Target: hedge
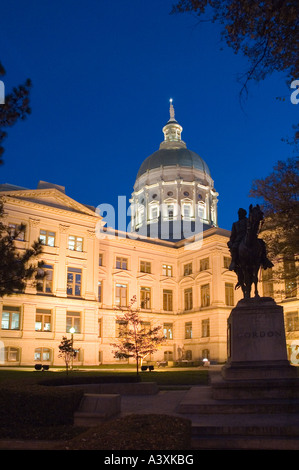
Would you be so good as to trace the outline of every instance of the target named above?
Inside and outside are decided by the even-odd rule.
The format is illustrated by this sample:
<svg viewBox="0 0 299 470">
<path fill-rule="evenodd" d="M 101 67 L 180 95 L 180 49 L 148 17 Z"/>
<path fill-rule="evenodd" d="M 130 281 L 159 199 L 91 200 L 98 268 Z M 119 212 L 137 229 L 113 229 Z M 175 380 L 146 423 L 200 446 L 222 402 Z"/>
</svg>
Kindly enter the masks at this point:
<svg viewBox="0 0 299 470">
<path fill-rule="evenodd" d="M 11 426 L 46 426 L 72 424 L 74 412 L 78 407 L 84 392 L 79 389 L 65 389 L 50 386 L 46 387 L 36 383 L 29 382 L 11 381 L 12 382 L 1 383 L 0 390 L 0 422 L 2 427 Z"/>
</svg>

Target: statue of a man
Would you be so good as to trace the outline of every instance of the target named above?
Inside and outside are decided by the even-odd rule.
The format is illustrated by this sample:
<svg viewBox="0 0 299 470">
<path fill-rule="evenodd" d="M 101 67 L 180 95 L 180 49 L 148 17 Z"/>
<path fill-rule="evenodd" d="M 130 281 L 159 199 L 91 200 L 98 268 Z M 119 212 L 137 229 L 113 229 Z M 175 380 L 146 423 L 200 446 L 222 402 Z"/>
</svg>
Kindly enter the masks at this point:
<svg viewBox="0 0 299 470">
<path fill-rule="evenodd" d="M 227 244 L 231 252 L 232 260 L 228 270 L 232 271 L 236 271 L 238 264 L 238 252 L 239 246 L 242 240 L 246 236 L 248 218 L 247 217 L 247 211 L 241 207 L 238 211 L 238 221 L 233 223 L 231 233 L 230 240 Z M 261 239 L 258 238 L 261 248 L 262 252 L 261 257 L 261 262 L 263 269 L 265 269 L 273 267 L 273 263 L 267 258 L 265 242 Z"/>
</svg>

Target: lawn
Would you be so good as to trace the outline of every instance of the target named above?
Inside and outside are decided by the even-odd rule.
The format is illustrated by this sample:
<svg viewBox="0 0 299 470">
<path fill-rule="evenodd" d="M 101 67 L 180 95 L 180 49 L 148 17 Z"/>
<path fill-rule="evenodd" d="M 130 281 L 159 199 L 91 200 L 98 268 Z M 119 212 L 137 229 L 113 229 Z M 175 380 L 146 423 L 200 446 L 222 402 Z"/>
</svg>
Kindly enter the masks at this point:
<svg viewBox="0 0 299 470">
<path fill-rule="evenodd" d="M 0 381 L 9 380 L 36 379 L 37 381 L 47 379 L 56 379 L 60 377 L 82 377 L 105 376 L 109 377 L 117 375 L 118 376 L 132 376 L 135 380 L 136 374 L 133 369 L 124 371 L 125 370 L 118 369 L 113 371 L 104 369 L 78 370 L 69 371 L 67 376 L 64 369 L 53 371 L 37 371 L 33 370 L 31 371 L 19 369 L 16 370 L 12 369 L 0 369 Z M 178 386 L 185 385 L 189 386 L 196 385 L 204 385 L 208 383 L 208 370 L 195 368 L 186 370 L 177 370 L 173 368 L 171 369 L 165 369 L 157 371 L 145 371 L 139 373 L 140 380 L 143 382 L 155 382 L 160 386 Z"/>
</svg>

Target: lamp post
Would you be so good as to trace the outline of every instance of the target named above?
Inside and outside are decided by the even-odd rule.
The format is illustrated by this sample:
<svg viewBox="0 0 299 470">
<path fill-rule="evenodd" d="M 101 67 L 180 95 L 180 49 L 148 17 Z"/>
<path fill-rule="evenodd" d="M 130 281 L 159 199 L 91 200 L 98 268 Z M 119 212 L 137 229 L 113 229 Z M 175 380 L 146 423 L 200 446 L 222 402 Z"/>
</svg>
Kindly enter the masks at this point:
<svg viewBox="0 0 299 470">
<path fill-rule="evenodd" d="M 71 355 L 72 353 L 71 360 L 71 370 L 73 370 L 73 356 L 74 358 L 73 352 L 74 354 L 73 343 L 74 343 L 73 340 L 73 335 L 75 332 L 75 328 L 73 327 L 71 327 L 69 331 L 70 331 L 71 335 L 71 340 L 72 350 Z"/>
</svg>

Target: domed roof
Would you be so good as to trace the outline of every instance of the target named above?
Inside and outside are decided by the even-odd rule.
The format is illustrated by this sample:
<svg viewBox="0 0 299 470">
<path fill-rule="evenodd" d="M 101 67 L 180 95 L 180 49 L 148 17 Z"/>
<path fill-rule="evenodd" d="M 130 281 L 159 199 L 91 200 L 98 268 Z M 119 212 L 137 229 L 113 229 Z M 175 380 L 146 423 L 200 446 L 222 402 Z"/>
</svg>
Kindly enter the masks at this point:
<svg viewBox="0 0 299 470">
<path fill-rule="evenodd" d="M 174 166 L 184 167 L 197 169 L 202 171 L 211 177 L 210 171 L 207 165 L 203 159 L 199 155 L 192 151 L 186 148 L 161 148 L 155 152 L 144 160 L 140 167 L 137 175 L 137 179 L 142 175 L 148 171 L 154 169 L 161 167 Z"/>
</svg>

